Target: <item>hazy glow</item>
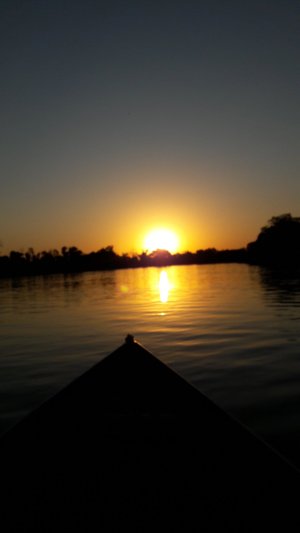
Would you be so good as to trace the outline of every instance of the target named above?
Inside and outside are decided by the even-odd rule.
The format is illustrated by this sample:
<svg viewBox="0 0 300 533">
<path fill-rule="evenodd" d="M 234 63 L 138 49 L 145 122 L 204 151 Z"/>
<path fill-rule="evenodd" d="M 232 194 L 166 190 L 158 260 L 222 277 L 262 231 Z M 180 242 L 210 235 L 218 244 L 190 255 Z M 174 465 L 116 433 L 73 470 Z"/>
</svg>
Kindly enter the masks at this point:
<svg viewBox="0 0 300 533">
<path fill-rule="evenodd" d="M 173 231 L 165 229 L 155 229 L 146 235 L 144 242 L 144 247 L 148 253 L 152 252 L 159 249 L 170 251 L 168 252 L 173 253 L 178 250 L 179 242 L 177 235 Z"/>
<path fill-rule="evenodd" d="M 166 303 L 168 301 L 169 295 L 169 291 L 171 288 L 170 281 L 169 283 L 168 275 L 166 271 L 162 271 L 160 274 L 159 283 L 160 299 L 162 303 Z"/>
</svg>

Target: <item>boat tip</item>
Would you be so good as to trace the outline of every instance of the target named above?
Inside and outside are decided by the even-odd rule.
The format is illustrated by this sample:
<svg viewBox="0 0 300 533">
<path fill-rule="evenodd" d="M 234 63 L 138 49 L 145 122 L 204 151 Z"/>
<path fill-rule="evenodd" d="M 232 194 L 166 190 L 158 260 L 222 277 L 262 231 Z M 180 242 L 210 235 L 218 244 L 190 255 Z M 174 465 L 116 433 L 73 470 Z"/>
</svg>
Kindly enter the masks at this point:
<svg viewBox="0 0 300 533">
<path fill-rule="evenodd" d="M 126 344 L 131 344 L 135 342 L 134 336 L 130 334 L 127 334 L 126 338 L 125 339 Z"/>
</svg>

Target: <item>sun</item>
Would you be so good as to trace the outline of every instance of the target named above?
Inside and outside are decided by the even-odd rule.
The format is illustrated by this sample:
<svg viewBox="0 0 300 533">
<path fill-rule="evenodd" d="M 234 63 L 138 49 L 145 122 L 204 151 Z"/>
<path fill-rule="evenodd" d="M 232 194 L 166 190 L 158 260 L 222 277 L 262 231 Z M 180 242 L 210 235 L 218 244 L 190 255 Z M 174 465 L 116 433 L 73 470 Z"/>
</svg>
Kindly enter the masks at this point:
<svg viewBox="0 0 300 533">
<path fill-rule="evenodd" d="M 175 232 L 167 229 L 154 229 L 148 233 L 145 237 L 144 242 L 144 249 L 149 253 L 159 249 L 162 250 L 166 250 L 171 253 L 175 253 L 178 249 L 179 245 L 179 240 Z"/>
</svg>

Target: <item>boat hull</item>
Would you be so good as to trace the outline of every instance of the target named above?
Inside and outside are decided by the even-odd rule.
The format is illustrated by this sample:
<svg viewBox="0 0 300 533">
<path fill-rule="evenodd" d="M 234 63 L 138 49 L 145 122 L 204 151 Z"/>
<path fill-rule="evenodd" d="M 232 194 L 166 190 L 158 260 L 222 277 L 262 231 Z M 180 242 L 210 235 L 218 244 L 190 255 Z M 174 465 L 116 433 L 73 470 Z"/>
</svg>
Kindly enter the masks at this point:
<svg viewBox="0 0 300 533">
<path fill-rule="evenodd" d="M 3 437 L 0 444 L 1 456 L 1 494 L 3 531 L 41 532 L 74 531 L 122 531 L 127 528 L 133 531 L 266 531 L 276 526 L 291 531 L 299 524 L 297 508 L 300 477 L 298 471 L 265 444 L 211 402 L 197 390 L 137 343 L 130 340 L 75 381 L 25 419 Z"/>
</svg>

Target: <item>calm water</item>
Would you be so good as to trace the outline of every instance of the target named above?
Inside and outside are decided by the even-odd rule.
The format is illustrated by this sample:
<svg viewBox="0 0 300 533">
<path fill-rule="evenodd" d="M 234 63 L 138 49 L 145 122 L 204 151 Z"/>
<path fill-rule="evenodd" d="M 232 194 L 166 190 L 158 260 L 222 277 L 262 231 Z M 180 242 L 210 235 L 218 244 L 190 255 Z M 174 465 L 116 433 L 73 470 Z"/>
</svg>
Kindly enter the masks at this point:
<svg viewBox="0 0 300 533">
<path fill-rule="evenodd" d="M 60 275 L 0 281 L 0 431 L 2 432 L 36 406 L 121 344 L 126 334 L 130 332 L 152 352 L 179 372 L 215 402 L 269 441 L 300 466 L 300 277 L 282 277 L 264 269 L 242 265 L 171 266 L 166 269 L 151 268 L 108 272 L 97 272 L 66 276 Z"/>
</svg>

